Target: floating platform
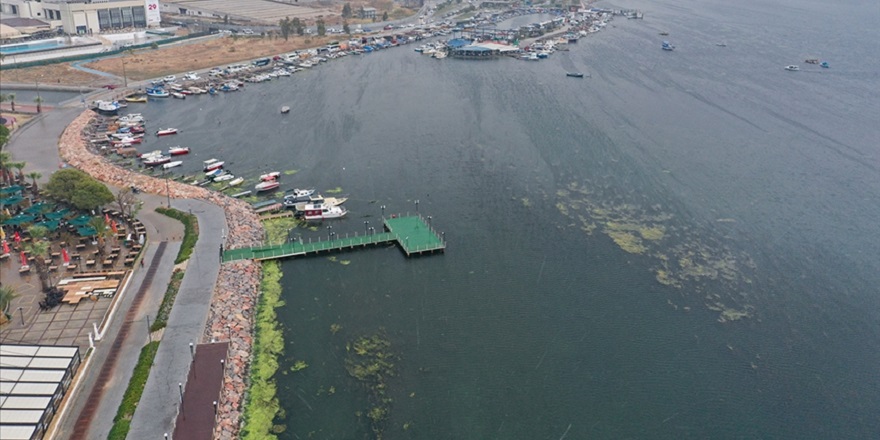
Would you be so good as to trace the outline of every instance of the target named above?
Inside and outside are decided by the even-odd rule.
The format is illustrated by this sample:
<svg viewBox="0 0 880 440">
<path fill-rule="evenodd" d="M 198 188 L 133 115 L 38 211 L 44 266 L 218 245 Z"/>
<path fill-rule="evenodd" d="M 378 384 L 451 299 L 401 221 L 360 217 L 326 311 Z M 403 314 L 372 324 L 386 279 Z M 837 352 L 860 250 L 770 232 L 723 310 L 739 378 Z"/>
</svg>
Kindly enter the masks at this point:
<svg viewBox="0 0 880 440">
<path fill-rule="evenodd" d="M 245 259 L 252 259 L 258 261 L 313 255 L 328 252 L 360 248 L 375 245 L 397 243 L 408 257 L 427 253 L 444 252 L 446 245 L 441 234 L 438 235 L 422 216 L 418 215 L 405 217 L 395 216 L 383 219 L 384 228 L 386 232 L 367 234 L 356 233 L 352 236 L 336 236 L 331 239 L 304 242 L 298 241 L 283 244 L 251 247 L 225 250 L 222 255 L 222 261 L 227 262 Z"/>
</svg>

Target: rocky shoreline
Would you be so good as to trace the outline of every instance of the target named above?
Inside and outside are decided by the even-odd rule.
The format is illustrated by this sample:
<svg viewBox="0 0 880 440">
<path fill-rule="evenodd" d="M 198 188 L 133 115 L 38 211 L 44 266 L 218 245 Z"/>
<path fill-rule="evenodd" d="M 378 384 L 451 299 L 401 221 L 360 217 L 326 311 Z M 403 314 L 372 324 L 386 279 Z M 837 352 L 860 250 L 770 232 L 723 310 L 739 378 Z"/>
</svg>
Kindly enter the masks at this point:
<svg viewBox="0 0 880 440">
<path fill-rule="evenodd" d="M 249 366 L 253 341 L 253 320 L 258 297 L 261 274 L 261 265 L 251 260 L 243 260 L 221 265 L 211 302 L 211 306 L 202 342 L 229 340 L 229 360 L 217 413 L 214 438 L 231 440 L 238 437 L 242 406 L 247 383 L 245 379 Z M 92 111 L 86 110 L 70 123 L 62 134 L 59 143 L 59 153 L 66 163 L 83 171 L 105 183 L 119 187 L 135 186 L 146 192 L 165 195 L 167 186 L 171 197 L 185 199 L 199 199 L 224 208 L 228 229 L 225 245 L 226 249 L 259 245 L 264 233 L 260 220 L 247 203 L 210 190 L 177 182 L 168 182 L 120 168 L 108 162 L 105 158 L 90 151 L 84 134 L 89 124 L 96 116 Z"/>
</svg>

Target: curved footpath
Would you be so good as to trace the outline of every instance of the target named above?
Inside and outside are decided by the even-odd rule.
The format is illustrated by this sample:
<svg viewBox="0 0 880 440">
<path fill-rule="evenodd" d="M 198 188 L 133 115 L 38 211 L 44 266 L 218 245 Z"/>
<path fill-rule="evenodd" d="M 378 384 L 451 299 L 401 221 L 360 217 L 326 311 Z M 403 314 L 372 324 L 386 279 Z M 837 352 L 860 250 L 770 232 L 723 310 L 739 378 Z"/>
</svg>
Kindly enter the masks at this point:
<svg viewBox="0 0 880 440">
<path fill-rule="evenodd" d="M 166 402 L 178 402 L 176 382 L 185 382 L 189 368 L 188 344 L 217 340 L 230 342 L 229 360 L 220 399 L 214 438 L 233 439 L 238 436 L 245 381 L 253 345 L 253 322 L 261 273 L 259 264 L 250 260 L 220 265 L 219 248 L 222 239 L 225 248 L 257 245 L 263 237 L 263 229 L 258 217 L 246 203 L 205 189 L 168 181 L 173 207 L 197 215 L 200 227 L 200 235 L 186 271 L 148 382 L 138 410 L 132 421 L 130 438 L 150 438 L 159 433 L 172 431 L 177 407 Z M 145 208 L 138 216 L 148 228 L 149 242 L 178 241 L 182 234 L 181 223 L 151 211 L 166 200 L 166 182 L 116 167 L 88 149 L 83 130 L 96 115 L 90 110 L 60 108 L 44 114 L 14 133 L 8 148 L 17 160 L 27 160 L 30 169 L 41 172 L 45 179 L 59 167 L 59 156 L 69 164 L 112 186 L 125 187 L 136 185 L 147 193 L 140 196 Z M 94 367 L 82 372 L 77 392 L 71 395 L 66 409 L 54 421 L 57 438 L 69 438 L 85 401 L 94 387 L 103 387 L 104 391 L 98 414 L 88 432 L 87 438 L 106 437 L 146 335 L 129 338 L 112 377 L 95 377 L 105 360 L 108 346 L 114 343 L 121 320 L 131 303 L 131 295 L 127 294 L 121 300 L 119 315 L 105 327 L 106 337 L 90 357 Z M 160 264 L 161 275 L 156 280 L 138 320 L 151 310 L 157 310 L 169 279 L 179 242 L 175 242 Z M 144 270 L 134 270 L 131 289 L 135 291 L 143 276 Z M 156 250 L 148 245 L 144 259 L 151 262 Z"/>
</svg>

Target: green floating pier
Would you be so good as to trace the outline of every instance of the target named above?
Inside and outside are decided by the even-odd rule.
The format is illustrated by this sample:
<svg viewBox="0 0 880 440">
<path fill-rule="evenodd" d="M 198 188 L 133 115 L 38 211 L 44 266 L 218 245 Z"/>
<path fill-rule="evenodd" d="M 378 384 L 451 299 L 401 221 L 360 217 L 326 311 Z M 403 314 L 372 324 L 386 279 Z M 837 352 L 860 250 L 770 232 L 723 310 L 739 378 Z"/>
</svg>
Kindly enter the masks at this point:
<svg viewBox="0 0 880 440">
<path fill-rule="evenodd" d="M 252 259 L 256 261 L 313 255 L 326 252 L 359 248 L 374 245 L 396 242 L 408 257 L 426 253 L 443 252 L 446 246 L 443 240 L 420 215 L 415 216 L 396 216 L 382 219 L 386 232 L 340 237 L 322 240 L 306 242 L 297 241 L 283 244 L 251 247 L 225 250 L 222 255 L 222 261 L 227 262 L 245 259 Z"/>
</svg>

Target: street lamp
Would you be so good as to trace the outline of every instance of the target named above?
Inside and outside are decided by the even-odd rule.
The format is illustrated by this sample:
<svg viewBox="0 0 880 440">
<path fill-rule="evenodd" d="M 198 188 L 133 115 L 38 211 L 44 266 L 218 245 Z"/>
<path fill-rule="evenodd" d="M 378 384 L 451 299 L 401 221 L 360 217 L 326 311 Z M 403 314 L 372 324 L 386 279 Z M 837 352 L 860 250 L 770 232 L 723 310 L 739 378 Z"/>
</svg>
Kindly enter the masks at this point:
<svg viewBox="0 0 880 440">
<path fill-rule="evenodd" d="M 419 212 L 419 204 L 421 202 L 417 199 L 416 198 L 415 202 L 417 213 Z"/>
<path fill-rule="evenodd" d="M 18 311 L 20 312 L 20 316 L 22 325 L 23 327 L 25 324 L 23 313 L 23 307 L 18 307 L 17 310 Z"/>
<path fill-rule="evenodd" d="M 384 218 L 384 214 L 386 206 L 385 205 L 381 205 L 382 215 L 383 219 Z"/>
<path fill-rule="evenodd" d="M 332 230 L 332 226 L 327 226 L 326 228 L 328 231 L 328 240 L 332 240 L 332 236 L 333 234 Z"/>
<path fill-rule="evenodd" d="M 368 221 L 364 221 L 365 229 L 365 235 L 369 230 L 369 226 L 370 222 Z"/>
<path fill-rule="evenodd" d="M 163 166 L 163 176 L 165 179 L 166 186 L 167 204 L 169 209 L 171 208 L 170 199 L 170 193 L 168 177 L 166 173 L 167 169 Z"/>
</svg>

